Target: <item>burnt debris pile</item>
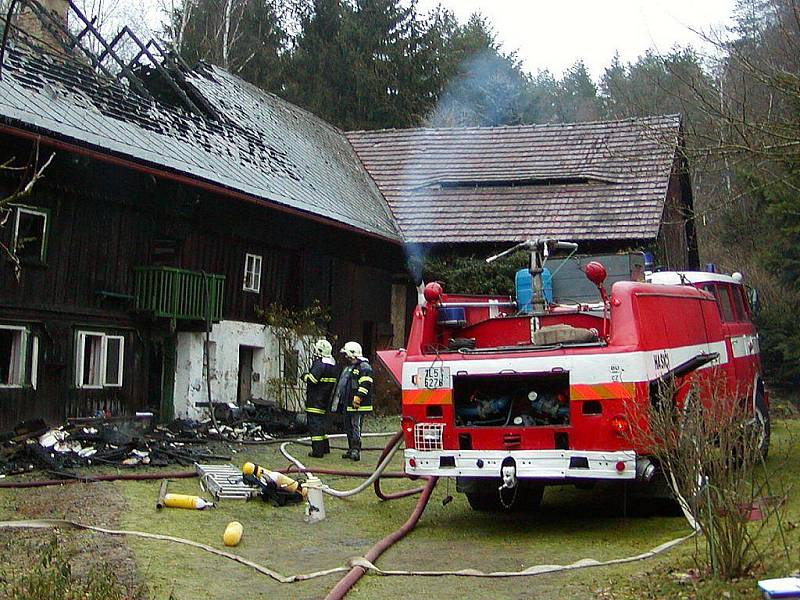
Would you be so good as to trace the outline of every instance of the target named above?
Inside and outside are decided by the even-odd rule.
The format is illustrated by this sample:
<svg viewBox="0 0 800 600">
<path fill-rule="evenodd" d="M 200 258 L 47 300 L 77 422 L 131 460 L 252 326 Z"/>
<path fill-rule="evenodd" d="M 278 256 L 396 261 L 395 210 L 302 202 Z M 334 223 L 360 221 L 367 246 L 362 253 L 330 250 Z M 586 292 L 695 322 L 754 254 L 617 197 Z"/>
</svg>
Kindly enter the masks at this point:
<svg viewBox="0 0 800 600">
<path fill-rule="evenodd" d="M 273 436 L 285 436 L 305 433 L 307 429 L 306 421 L 304 412 L 295 412 L 284 409 L 277 405 L 274 401 L 253 399 L 240 406 L 233 403 L 220 403 L 214 405 L 216 420 L 220 424 L 219 431 L 215 431 L 210 421 L 196 422 L 190 422 L 190 426 L 207 435 L 218 436 L 231 441 L 269 439 Z M 197 405 L 202 406 L 204 402 Z"/>
<path fill-rule="evenodd" d="M 120 468 L 161 467 L 177 464 L 187 466 L 218 461 L 230 461 L 232 449 L 225 445 L 244 443 L 267 443 L 287 435 L 298 435 L 306 432 L 304 416 L 269 405 L 241 409 L 237 406 L 223 405 L 215 407 L 216 427 L 208 420 L 176 420 L 164 425 L 153 424 L 150 414 L 144 418 L 94 418 L 72 419 L 57 427 L 52 427 L 40 419 L 20 423 L 11 431 L 0 433 L 0 476 L 13 475 L 41 469 L 54 474 L 69 475 L 67 470 L 93 466 L 107 466 Z"/>
</svg>

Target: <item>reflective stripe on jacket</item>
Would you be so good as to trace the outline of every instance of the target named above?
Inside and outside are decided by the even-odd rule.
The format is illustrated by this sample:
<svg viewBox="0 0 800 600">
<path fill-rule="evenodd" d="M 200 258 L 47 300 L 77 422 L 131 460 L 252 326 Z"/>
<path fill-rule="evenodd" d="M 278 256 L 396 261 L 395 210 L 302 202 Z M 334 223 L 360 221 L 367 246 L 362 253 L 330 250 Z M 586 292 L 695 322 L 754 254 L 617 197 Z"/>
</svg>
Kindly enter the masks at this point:
<svg viewBox="0 0 800 600">
<path fill-rule="evenodd" d="M 335 361 L 332 357 L 317 357 L 314 361 L 309 371 L 302 376 L 303 381 L 307 383 L 306 398 L 306 411 L 310 413 L 319 414 L 325 414 L 328 410 L 332 394 L 337 380 L 338 370 Z"/>
<path fill-rule="evenodd" d="M 372 398 L 373 382 L 373 373 L 372 368 L 368 361 L 362 358 L 359 363 L 355 365 L 351 373 L 348 400 L 346 407 L 346 411 L 351 412 L 368 412 L 373 410 Z M 357 395 L 361 400 L 360 405 L 357 409 L 353 404 L 353 399 Z"/>
</svg>

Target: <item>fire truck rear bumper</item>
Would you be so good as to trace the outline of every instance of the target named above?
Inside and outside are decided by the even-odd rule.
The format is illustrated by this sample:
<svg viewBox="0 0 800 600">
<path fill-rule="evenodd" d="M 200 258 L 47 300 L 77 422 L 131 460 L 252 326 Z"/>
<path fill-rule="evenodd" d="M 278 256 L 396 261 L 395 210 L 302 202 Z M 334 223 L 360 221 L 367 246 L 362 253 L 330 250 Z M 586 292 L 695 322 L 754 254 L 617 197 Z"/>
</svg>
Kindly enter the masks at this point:
<svg viewBox="0 0 800 600">
<path fill-rule="evenodd" d="M 517 477 L 521 479 L 576 479 L 631 480 L 636 478 L 636 453 L 632 451 L 606 452 L 602 451 L 545 450 L 491 451 L 472 450 L 450 451 L 421 451 L 408 448 L 405 452 L 405 469 L 408 474 L 424 476 L 431 475 L 446 477 L 479 477 L 496 478 L 500 477 L 502 462 L 509 457 L 514 458 Z"/>
</svg>

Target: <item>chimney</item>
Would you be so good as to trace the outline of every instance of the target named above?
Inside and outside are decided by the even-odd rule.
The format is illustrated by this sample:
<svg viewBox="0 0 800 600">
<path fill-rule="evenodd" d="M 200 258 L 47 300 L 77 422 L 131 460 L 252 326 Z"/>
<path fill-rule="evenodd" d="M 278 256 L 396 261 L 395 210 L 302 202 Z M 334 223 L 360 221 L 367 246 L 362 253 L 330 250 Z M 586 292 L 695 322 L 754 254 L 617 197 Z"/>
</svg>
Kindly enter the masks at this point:
<svg viewBox="0 0 800 600">
<path fill-rule="evenodd" d="M 68 0 L 34 0 L 30 2 L 21 2 L 22 7 L 17 19 L 18 39 L 27 45 L 40 46 L 59 53 L 65 52 L 61 42 L 65 41 L 68 22 L 69 4 Z M 32 6 L 38 3 L 39 13 L 43 11 L 49 14 L 50 18 L 44 15 L 39 16 Z"/>
</svg>

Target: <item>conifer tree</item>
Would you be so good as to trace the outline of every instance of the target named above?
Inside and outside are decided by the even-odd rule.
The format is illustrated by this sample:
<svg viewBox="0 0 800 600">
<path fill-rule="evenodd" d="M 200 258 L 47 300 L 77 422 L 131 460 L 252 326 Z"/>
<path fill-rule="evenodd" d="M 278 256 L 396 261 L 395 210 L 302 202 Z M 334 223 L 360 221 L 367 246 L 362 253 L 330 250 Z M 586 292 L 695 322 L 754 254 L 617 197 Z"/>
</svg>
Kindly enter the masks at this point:
<svg viewBox="0 0 800 600">
<path fill-rule="evenodd" d="M 442 51 L 441 67 L 443 78 L 447 83 L 434 110 L 427 121 L 430 126 L 486 126 L 523 123 L 528 120 L 530 108 L 530 97 L 528 93 L 529 80 L 523 72 L 514 54 L 505 54 L 501 52 L 494 33 L 487 19 L 479 14 L 473 14 L 463 26 L 458 26 L 450 34 Z"/>
<path fill-rule="evenodd" d="M 282 15 L 285 10 L 282 0 L 184 0 L 184 4 L 174 13 L 169 15 L 164 34 L 171 46 L 176 48 L 187 63 L 193 65 L 200 59 L 220 66 L 262 88 L 269 91 L 279 91 L 283 88 L 284 65 L 284 54 L 288 37 L 283 24 Z"/>
</svg>

